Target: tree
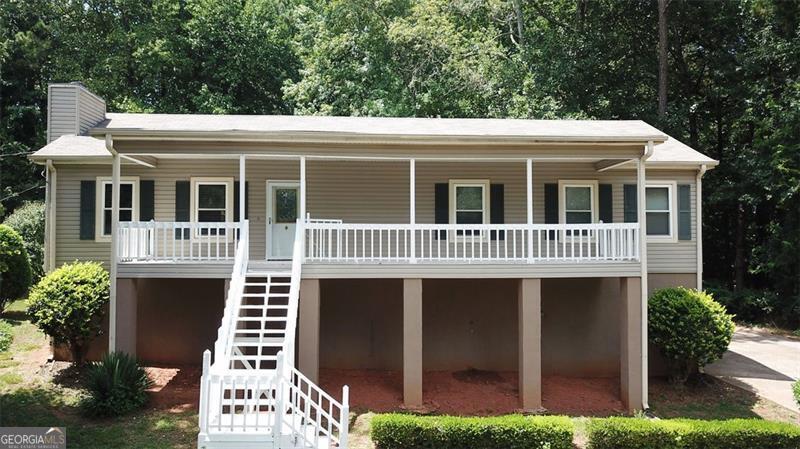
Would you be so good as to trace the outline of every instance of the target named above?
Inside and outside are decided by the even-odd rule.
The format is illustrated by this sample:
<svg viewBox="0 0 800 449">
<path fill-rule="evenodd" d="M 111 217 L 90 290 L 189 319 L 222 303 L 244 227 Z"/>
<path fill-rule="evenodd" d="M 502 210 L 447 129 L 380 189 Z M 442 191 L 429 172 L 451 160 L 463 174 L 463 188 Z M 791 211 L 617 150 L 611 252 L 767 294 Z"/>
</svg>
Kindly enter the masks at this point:
<svg viewBox="0 0 800 449">
<path fill-rule="evenodd" d="M 3 310 L 8 301 L 23 298 L 28 291 L 31 283 L 31 267 L 22 237 L 13 229 L 6 225 L 0 225 L 0 314 Z"/>
</svg>

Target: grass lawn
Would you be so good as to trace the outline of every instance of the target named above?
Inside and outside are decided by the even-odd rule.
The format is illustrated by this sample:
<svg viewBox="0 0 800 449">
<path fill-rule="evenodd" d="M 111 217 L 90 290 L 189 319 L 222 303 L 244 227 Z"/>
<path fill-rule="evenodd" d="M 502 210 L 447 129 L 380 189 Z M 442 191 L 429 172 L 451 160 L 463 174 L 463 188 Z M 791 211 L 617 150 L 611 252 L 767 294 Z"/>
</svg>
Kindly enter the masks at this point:
<svg viewBox="0 0 800 449">
<path fill-rule="evenodd" d="M 194 411 L 180 411 L 149 409 L 124 417 L 100 420 L 84 418 L 80 412 L 79 403 L 85 393 L 75 380 L 79 376 L 66 370 L 60 373 L 50 372 L 49 365 L 42 367 L 49 353 L 47 338 L 26 319 L 24 302 L 19 301 L 10 305 L 2 316 L 14 325 L 14 340 L 10 350 L 0 354 L 0 426 L 63 426 L 67 428 L 67 438 L 69 448 L 196 448 L 197 416 Z"/>
<path fill-rule="evenodd" d="M 196 411 L 177 408 L 151 407 L 134 414 L 119 418 L 100 420 L 84 418 L 80 412 L 79 403 L 85 392 L 80 386 L 80 375 L 71 369 L 55 368 L 53 364 L 45 364 L 49 353 L 48 340 L 26 317 L 24 301 L 18 301 L 8 307 L 2 318 L 12 323 L 14 331 L 14 341 L 9 351 L 0 354 L 0 426 L 63 426 L 67 428 L 67 440 L 70 448 L 196 448 L 197 416 Z M 694 387 L 676 387 L 655 378 L 651 383 L 650 405 L 653 415 L 664 418 L 682 417 L 708 419 L 757 418 L 800 423 L 800 415 L 757 397 L 751 393 L 720 381 L 710 379 L 707 384 Z M 375 449 L 369 437 L 369 429 L 374 413 L 365 410 L 357 411 L 351 415 L 350 448 L 355 449 Z M 588 418 L 576 417 L 576 447 L 583 447 L 585 440 L 583 433 Z"/>
</svg>

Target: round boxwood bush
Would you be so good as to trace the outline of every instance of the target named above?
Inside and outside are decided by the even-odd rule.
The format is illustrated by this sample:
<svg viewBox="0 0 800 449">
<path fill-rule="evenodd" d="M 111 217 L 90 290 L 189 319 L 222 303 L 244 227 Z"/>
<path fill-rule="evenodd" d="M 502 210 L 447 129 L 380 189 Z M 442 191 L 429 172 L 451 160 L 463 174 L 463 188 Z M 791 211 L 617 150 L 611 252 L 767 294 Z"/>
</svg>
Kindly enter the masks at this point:
<svg viewBox="0 0 800 449">
<path fill-rule="evenodd" d="M 19 233 L 7 225 L 0 225 L 0 312 L 2 312 L 9 301 L 24 297 L 27 293 L 31 283 L 32 276 L 30 264 L 23 240 Z"/>
<path fill-rule="evenodd" d="M 27 253 L 30 261 L 34 284 L 43 276 L 44 253 L 43 252 L 45 232 L 45 206 L 43 202 L 39 201 L 26 202 L 5 219 L 4 223 L 14 229 L 22 236 Z"/>
<path fill-rule="evenodd" d="M 13 340 L 13 336 L 12 332 L 13 326 L 8 322 L 0 319 L 0 353 L 8 350 Z"/>
<path fill-rule="evenodd" d="M 71 264 L 66 264 L 47 275 L 33 288 L 29 297 L 28 313 L 32 321 L 45 333 L 53 338 L 55 343 L 68 345 L 72 353 L 73 363 L 82 364 L 88 343 L 101 332 L 101 328 L 103 311 L 109 299 L 109 275 L 99 262 L 75 262 Z"/>
<path fill-rule="evenodd" d="M 101 361 L 92 363 L 87 372 L 86 385 L 89 395 L 83 402 L 85 412 L 90 416 L 105 417 L 124 415 L 140 408 L 147 402 L 147 395 L 146 390 L 151 386 L 152 382 L 143 367 L 140 366 L 134 357 L 122 352 L 113 352 L 106 355 Z"/>
<path fill-rule="evenodd" d="M 727 349 L 734 332 L 733 316 L 727 313 L 725 308 L 717 302 L 707 293 L 681 287 L 657 290 L 649 299 L 649 329 L 650 339 L 671 363 L 671 377 L 674 382 L 683 383 L 700 368 L 720 358 Z"/>
</svg>

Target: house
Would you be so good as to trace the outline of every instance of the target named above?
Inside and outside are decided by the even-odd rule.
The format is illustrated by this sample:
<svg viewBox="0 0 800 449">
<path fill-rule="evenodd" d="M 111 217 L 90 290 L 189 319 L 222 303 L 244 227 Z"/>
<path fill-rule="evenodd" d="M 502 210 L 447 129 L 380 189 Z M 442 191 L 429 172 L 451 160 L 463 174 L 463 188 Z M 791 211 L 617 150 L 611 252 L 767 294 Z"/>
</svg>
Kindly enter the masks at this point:
<svg viewBox="0 0 800 449">
<path fill-rule="evenodd" d="M 30 157 L 47 168 L 46 269 L 78 259 L 103 261 L 113 276 L 107 338 L 99 338 L 92 351 L 123 350 L 151 362 L 203 363 L 199 447 L 242 447 L 243 442 L 289 447 L 347 446 L 347 391 L 330 396 L 316 385 L 321 368 L 402 370 L 403 398 L 408 407 L 423 403 L 422 371 L 473 368 L 519 372 L 519 407 L 531 411 L 541 408 L 543 374 L 619 377 L 622 404 L 631 411 L 647 408 L 647 293 L 659 287 L 702 284 L 701 182 L 704 172 L 718 163 L 641 121 L 386 118 L 107 113 L 104 101 L 77 83 L 49 86 L 47 145 Z M 280 426 L 273 411 L 284 410 Z"/>
</svg>

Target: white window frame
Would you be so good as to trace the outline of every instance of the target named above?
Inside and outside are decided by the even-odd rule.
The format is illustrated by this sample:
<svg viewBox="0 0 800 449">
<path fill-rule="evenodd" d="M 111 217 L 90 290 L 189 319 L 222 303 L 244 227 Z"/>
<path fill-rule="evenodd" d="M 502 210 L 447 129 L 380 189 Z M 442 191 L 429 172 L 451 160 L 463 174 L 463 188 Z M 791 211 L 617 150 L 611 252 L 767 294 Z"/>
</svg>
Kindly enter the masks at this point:
<svg viewBox="0 0 800 449">
<path fill-rule="evenodd" d="M 201 223 L 198 218 L 199 212 L 199 187 L 202 185 L 222 185 L 226 186 L 225 204 L 225 223 L 233 222 L 233 208 L 234 196 L 233 192 L 234 180 L 232 177 L 192 177 L 190 180 L 191 185 L 190 204 L 190 221 L 193 223 Z M 208 238 L 218 239 L 216 235 L 202 235 L 200 229 L 196 229 L 193 238 L 203 239 Z M 225 238 L 230 239 L 233 232 L 226 232 Z"/>
<path fill-rule="evenodd" d="M 591 203 L 591 223 L 598 223 L 599 209 L 599 184 L 597 180 L 559 180 L 558 184 L 559 188 L 558 196 L 559 204 L 559 223 L 563 224 L 567 224 L 566 219 L 566 187 L 590 187 Z"/>
<path fill-rule="evenodd" d="M 668 192 L 669 215 L 670 231 L 669 235 L 646 235 L 647 242 L 677 242 L 677 228 L 678 224 L 677 209 L 677 181 L 647 181 L 644 189 L 653 188 L 667 188 Z M 645 198 L 643 202 L 645 209 L 645 221 L 647 216 L 646 191 L 645 192 Z M 645 222 L 644 230 L 646 231 L 647 227 Z M 665 212 L 663 211 L 653 211 L 656 212 Z"/>
<path fill-rule="evenodd" d="M 483 190 L 482 212 L 483 216 L 482 224 L 488 224 L 490 221 L 490 212 L 491 208 L 490 201 L 490 179 L 451 179 L 449 182 L 449 224 L 456 224 L 456 191 L 457 187 L 481 187 Z M 448 233 L 451 239 L 462 239 L 468 237 L 464 235 L 458 235 L 457 232 Z M 477 235 L 482 236 L 483 232 L 477 233 Z"/>
<path fill-rule="evenodd" d="M 96 178 L 95 211 L 95 241 L 100 242 L 111 242 L 111 234 L 107 235 L 103 234 L 104 228 L 105 194 L 105 186 L 114 184 L 112 177 L 104 176 Z M 140 200 L 139 195 L 139 177 L 135 176 L 127 176 L 125 177 L 120 177 L 120 185 L 127 184 L 132 185 L 132 208 L 131 221 L 139 221 Z"/>
</svg>

